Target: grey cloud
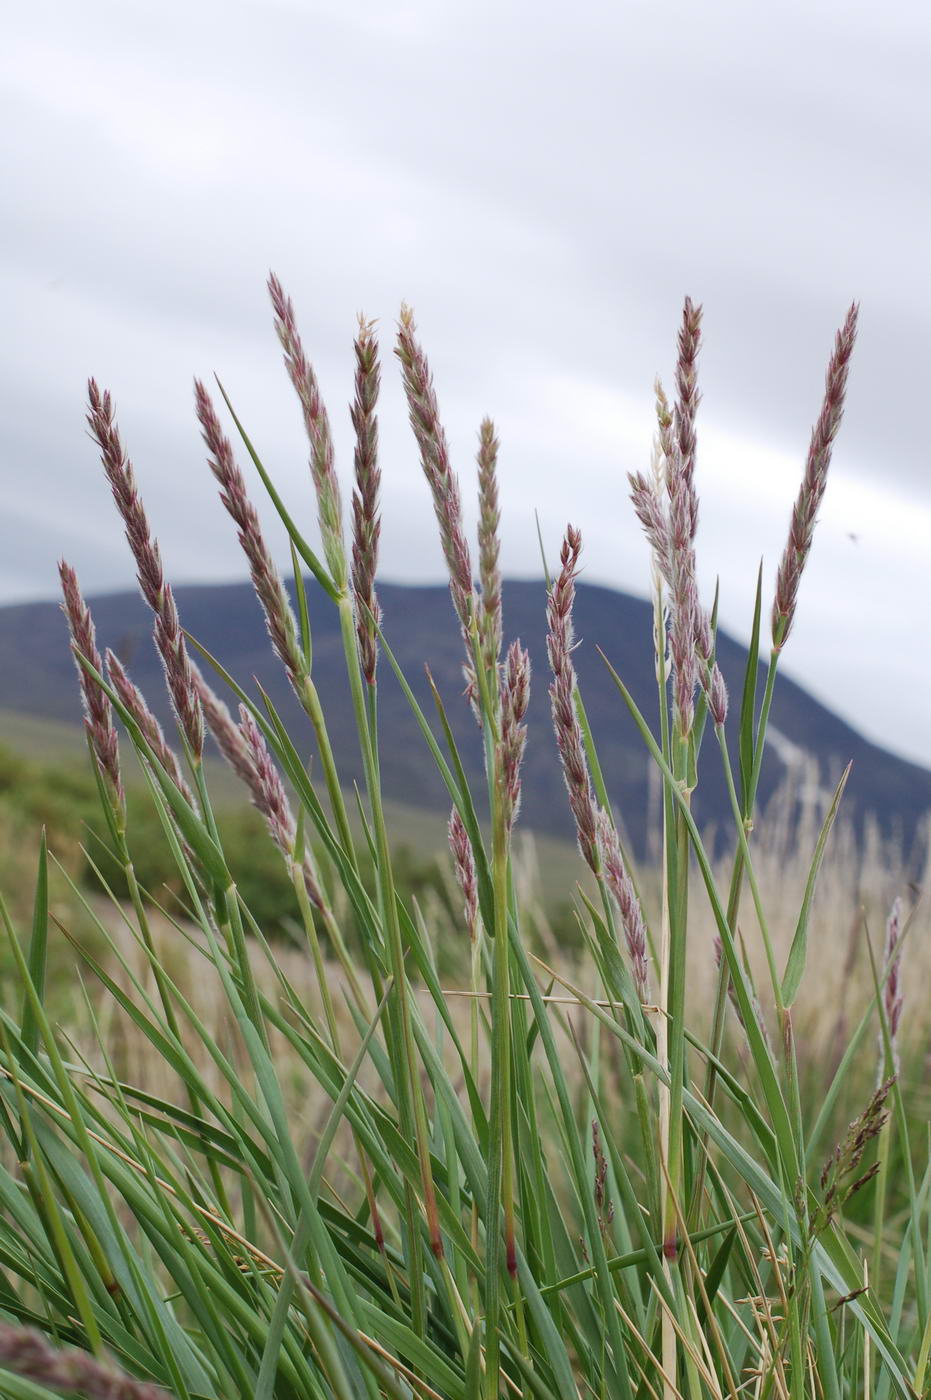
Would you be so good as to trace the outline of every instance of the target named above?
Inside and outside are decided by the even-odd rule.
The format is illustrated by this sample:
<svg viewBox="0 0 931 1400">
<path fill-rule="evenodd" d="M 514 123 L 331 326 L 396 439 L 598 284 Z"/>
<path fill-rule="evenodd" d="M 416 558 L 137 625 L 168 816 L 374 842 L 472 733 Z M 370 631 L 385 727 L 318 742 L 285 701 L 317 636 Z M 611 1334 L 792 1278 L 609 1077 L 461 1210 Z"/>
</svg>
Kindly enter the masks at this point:
<svg viewBox="0 0 931 1400">
<path fill-rule="evenodd" d="M 460 467 L 467 473 L 479 416 L 489 410 L 501 420 L 509 569 L 529 574 L 538 566 L 531 508 L 540 507 L 552 541 L 568 515 L 587 528 L 592 576 L 635 587 L 643 553 L 623 495 L 623 474 L 649 446 L 651 377 L 670 372 L 683 293 L 706 302 L 702 422 L 802 460 L 833 332 L 852 296 L 862 299 L 862 331 L 835 471 L 931 507 L 923 402 L 931 312 L 927 291 L 928 181 L 920 180 L 928 134 L 925 6 L 786 3 L 766 8 L 715 0 L 703 5 L 504 4 L 202 0 L 198 4 L 35 1 L 7 23 L 0 119 L 16 136 L 3 157 L 7 193 L 0 284 L 14 332 L 0 346 L 0 468 L 3 490 L 0 589 L 5 597 L 52 592 L 55 554 L 71 549 L 89 586 L 111 586 L 132 577 L 89 443 L 81 437 L 82 385 L 88 371 L 110 383 L 174 575 L 233 577 L 242 567 L 207 478 L 190 409 L 190 376 L 219 369 L 290 494 L 311 514 L 300 426 L 277 364 L 262 283 L 272 265 L 292 292 L 348 458 L 345 417 L 354 311 L 380 316 L 388 360 L 391 323 L 402 297 L 415 303 Z M 385 366 L 385 571 L 399 577 L 437 576 L 442 563 L 394 375 Z M 622 444 L 574 445 L 569 381 L 641 407 Z M 804 654 L 813 685 L 848 684 L 839 650 L 813 642 Z M 730 549 L 729 528 L 756 539 L 756 521 L 722 524 L 723 502 L 705 512 L 705 547 Z M 788 487 L 777 519 L 760 526 L 770 558 L 779 548 L 792 496 Z M 826 601 L 810 595 L 813 629 L 838 628 Z M 863 715 L 893 714 L 876 687 L 860 703 Z M 909 709 L 907 743 L 928 749 Z M 913 560 L 894 586 L 914 588 Z"/>
</svg>

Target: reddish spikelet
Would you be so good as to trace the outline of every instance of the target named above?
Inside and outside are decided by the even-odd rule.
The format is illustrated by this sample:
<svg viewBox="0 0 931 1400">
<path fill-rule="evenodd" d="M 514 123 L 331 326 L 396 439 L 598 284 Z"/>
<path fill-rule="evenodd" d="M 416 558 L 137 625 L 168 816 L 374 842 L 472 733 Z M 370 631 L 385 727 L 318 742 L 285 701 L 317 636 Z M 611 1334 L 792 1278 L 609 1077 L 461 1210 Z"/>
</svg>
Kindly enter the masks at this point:
<svg viewBox="0 0 931 1400">
<path fill-rule="evenodd" d="M 570 655 L 575 645 L 572 612 L 575 593 L 575 581 L 582 541 L 580 531 L 569 525 L 561 550 L 561 569 L 548 596 L 547 609 L 548 632 L 547 649 L 553 680 L 549 689 L 555 733 L 571 810 L 575 821 L 580 852 L 594 873 L 599 874 L 599 857 L 596 823 L 596 806 L 584 748 L 583 736 L 575 705 L 576 672 Z"/>
<path fill-rule="evenodd" d="M 293 854 L 296 837 L 296 825 L 283 783 L 259 729 L 248 709 L 241 704 L 239 728 L 253 776 L 248 780 L 252 793 L 253 802 L 265 818 L 273 839 L 283 853 L 290 859 Z"/>
<path fill-rule="evenodd" d="M 706 609 L 698 605 L 695 616 L 695 645 L 697 658 L 707 665 L 711 662 L 714 651 L 714 641 L 710 616 Z"/>
<path fill-rule="evenodd" d="M 290 866 L 293 862 L 297 835 L 297 827 L 281 777 L 258 726 L 247 708 L 241 704 L 239 730 L 250 767 L 250 776 L 245 779 L 249 787 L 253 803 L 265 819 L 270 835 Z M 325 901 L 309 853 L 305 853 L 302 871 L 308 897 L 316 908 L 323 909 Z"/>
<path fill-rule="evenodd" d="M 105 660 L 107 675 L 121 703 L 132 717 L 158 761 L 190 806 L 196 809 L 196 802 L 193 793 L 183 777 L 177 757 L 169 746 L 159 723 L 149 708 L 142 693 L 132 682 L 122 664 L 113 652 L 108 649 L 105 654 Z"/>
<path fill-rule="evenodd" d="M 702 682 L 705 692 L 709 711 L 716 726 L 722 726 L 726 720 L 728 708 L 728 695 L 723 676 L 716 661 L 708 672 L 703 670 L 702 677 Z"/>
<path fill-rule="evenodd" d="M 293 304 L 275 275 L 270 274 L 268 288 L 273 307 L 276 331 L 283 351 L 286 369 L 300 401 L 310 448 L 310 467 L 317 497 L 319 522 L 325 557 L 335 584 L 340 592 L 345 587 L 347 578 L 346 554 L 343 533 L 341 496 L 334 463 L 334 452 L 330 424 L 315 372 L 306 358 L 296 323 Z"/>
<path fill-rule="evenodd" d="M 894 1075 L 880 1083 L 866 1108 L 849 1126 L 843 1139 L 835 1145 L 821 1172 L 820 1179 L 823 1201 L 812 1223 L 813 1232 L 819 1233 L 828 1226 L 845 1203 L 872 1180 L 881 1167 L 878 1159 L 863 1173 L 863 1158 L 870 1143 L 879 1136 L 889 1117 L 888 1103 L 889 1093 L 895 1081 Z"/>
<path fill-rule="evenodd" d="M 100 448 L 102 462 L 118 509 L 124 523 L 127 540 L 137 565 L 137 578 L 144 597 L 155 617 L 155 641 L 163 663 L 172 704 L 184 737 L 195 761 L 199 761 L 203 751 L 204 729 L 184 637 L 170 586 L 165 582 L 158 545 L 151 535 L 144 509 L 138 493 L 132 464 L 123 448 L 116 423 L 110 393 L 101 391 L 92 378 L 88 383 L 89 411 L 87 419 L 92 435 Z"/>
<path fill-rule="evenodd" d="M 480 426 L 478 455 L 479 507 L 478 540 L 481 593 L 479 605 L 479 630 L 486 673 L 495 676 L 502 644 L 502 583 L 499 560 L 500 552 L 499 528 L 500 516 L 497 477 L 497 459 L 499 444 L 492 421 L 486 417 Z"/>
<path fill-rule="evenodd" d="M 208 726 L 221 752 L 233 770 L 249 789 L 252 802 L 265 818 L 273 839 L 291 867 L 296 826 L 288 801 L 261 732 L 249 715 L 250 725 L 237 724 L 225 703 L 218 697 L 198 670 L 196 677 L 199 694 Z M 303 870 L 305 885 L 310 899 L 319 909 L 323 905 L 318 880 L 309 855 L 305 855 Z M 274 800 L 269 803 L 269 790 L 274 792 Z M 269 774 L 277 780 L 277 787 Z"/>
<path fill-rule="evenodd" d="M 478 893 L 474 858 L 470 841 L 458 810 L 454 807 L 451 812 L 448 825 L 448 839 L 453 858 L 456 877 L 464 902 L 464 912 L 471 939 L 476 939 L 478 928 Z"/>
<path fill-rule="evenodd" d="M 74 1348 L 55 1349 L 38 1332 L 0 1322 L 0 1367 L 34 1384 L 70 1394 L 79 1394 L 89 1400 L 167 1400 L 167 1392 L 156 1385 L 136 1380 L 110 1362 L 102 1361 L 85 1351 Z"/>
<path fill-rule="evenodd" d="M 500 696 L 501 730 L 499 761 L 506 827 L 510 830 L 519 813 L 521 792 L 521 769 L 526 742 L 527 728 L 524 722 L 529 704 L 530 682 L 530 656 L 518 641 L 514 641 L 508 650 Z"/>
<path fill-rule="evenodd" d="M 374 685 L 377 659 L 376 625 L 381 621 L 381 612 L 375 589 L 379 537 L 380 533 L 379 498 L 381 475 L 378 465 L 378 427 L 376 411 L 380 380 L 378 349 L 374 334 L 374 323 L 360 317 L 358 334 L 354 343 L 355 361 L 355 393 L 351 414 L 355 435 L 354 467 L 355 471 L 355 490 L 352 503 L 353 535 L 351 577 L 356 606 L 356 623 L 361 668 L 368 684 Z"/>
<path fill-rule="evenodd" d="M 103 663 L 97 647 L 93 619 L 80 590 L 76 572 L 66 561 L 61 560 L 58 565 L 63 595 L 62 609 L 67 619 L 82 698 L 85 729 L 101 774 L 118 809 L 124 807 L 124 794 L 120 771 L 118 737 L 113 718 L 112 706 L 106 694 L 80 663 L 77 657 L 81 656 L 103 675 Z"/>
<path fill-rule="evenodd" d="M 700 397 L 697 386 L 697 361 L 700 348 L 702 308 L 686 296 L 678 339 L 678 356 L 676 370 L 676 385 L 677 395 L 673 418 L 673 424 L 678 446 L 689 507 L 691 541 L 696 538 L 698 521 L 698 499 L 694 484 L 694 475 L 697 443 L 695 423 Z"/>
<path fill-rule="evenodd" d="M 438 403 L 428 362 L 416 338 L 416 328 L 411 310 L 404 305 L 401 311 L 395 352 L 401 364 L 411 423 L 420 451 L 421 463 L 429 484 L 449 574 L 451 592 L 456 612 L 463 629 L 467 650 L 474 603 L 473 575 L 469 548 L 463 530 L 461 500 L 458 481 L 451 467 L 447 438 L 440 419 Z"/>
<path fill-rule="evenodd" d="M 649 1002 L 649 967 L 647 949 L 646 929 L 640 904 L 633 882 L 624 863 L 615 826 L 608 813 L 600 808 L 597 814 L 597 829 L 601 866 L 605 882 L 618 907 L 634 984 L 641 1002 Z"/>
<path fill-rule="evenodd" d="M 654 565 L 662 579 L 671 587 L 671 570 L 669 526 L 664 504 L 651 481 L 641 472 L 628 474 L 631 500 L 650 546 Z"/>
<path fill-rule="evenodd" d="M 252 582 L 263 610 L 269 635 L 276 653 L 286 668 L 292 684 L 297 685 L 306 668 L 297 639 L 297 626 L 285 586 L 265 543 L 257 514 L 248 496 L 244 477 L 236 462 L 231 443 L 223 431 L 212 401 L 203 383 L 195 379 L 195 405 L 204 443 L 209 453 L 208 464 L 221 489 L 220 498 L 237 527 L 239 541 L 248 560 Z"/>
<path fill-rule="evenodd" d="M 897 897 L 893 903 L 887 920 L 883 961 L 886 977 L 883 993 L 883 1002 L 891 1045 L 893 1073 L 898 1076 L 900 1069 L 900 1058 L 898 1044 L 898 1033 L 903 1007 L 903 990 L 900 977 L 900 965 L 902 950 L 900 945 L 903 929 L 903 910 L 901 898 Z M 880 1033 L 879 1050 L 879 1069 L 878 1082 L 885 1078 L 885 1049 L 883 1037 Z"/>
<path fill-rule="evenodd" d="M 834 350 L 827 368 L 825 390 L 820 415 L 812 431 L 805 471 L 793 512 L 787 544 L 778 569 L 772 617 L 773 648 L 779 651 L 787 639 L 794 619 L 801 576 L 811 548 L 816 520 L 824 494 L 834 441 L 842 420 L 849 368 L 857 333 L 858 304 L 852 303 L 842 328 L 836 334 Z"/>
<path fill-rule="evenodd" d="M 196 669 L 195 677 L 198 693 L 208 727 L 220 751 L 238 777 L 251 789 L 256 779 L 256 771 L 250 748 L 227 706 L 208 684 L 200 671 Z"/>
</svg>

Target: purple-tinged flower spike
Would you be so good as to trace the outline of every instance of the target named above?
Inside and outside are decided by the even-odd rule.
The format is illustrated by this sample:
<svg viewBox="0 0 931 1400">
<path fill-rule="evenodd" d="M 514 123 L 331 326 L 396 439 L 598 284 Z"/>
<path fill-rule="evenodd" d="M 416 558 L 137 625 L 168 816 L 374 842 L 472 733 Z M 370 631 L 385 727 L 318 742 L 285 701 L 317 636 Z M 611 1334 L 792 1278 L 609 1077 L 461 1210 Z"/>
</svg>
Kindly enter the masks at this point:
<svg viewBox="0 0 931 1400">
<path fill-rule="evenodd" d="M 702 308 L 686 296 L 683 311 L 683 316 L 678 338 L 678 356 L 676 370 L 676 386 L 677 394 L 673 421 L 689 503 L 691 541 L 695 540 L 698 524 L 698 499 L 694 484 L 694 474 L 696 455 L 696 416 L 701 397 L 697 387 L 697 361 L 700 348 Z"/>
<path fill-rule="evenodd" d="M 198 669 L 195 674 L 198 692 L 208 728 L 220 751 L 238 777 L 251 789 L 256 780 L 256 771 L 251 749 L 227 706 L 213 690 Z"/>
<path fill-rule="evenodd" d="M 102 1360 L 86 1351 L 76 1348 L 54 1348 L 39 1332 L 0 1322 L 0 1367 L 33 1384 L 70 1394 L 79 1394 L 89 1400 L 167 1400 L 168 1392 L 153 1384 L 137 1380 L 111 1362 Z"/>
<path fill-rule="evenodd" d="M 694 691 L 697 677 L 695 636 L 699 605 L 690 530 L 691 518 L 689 496 L 683 474 L 679 469 L 673 480 L 673 492 L 670 502 L 670 551 L 672 576 L 671 601 L 670 654 L 674 671 L 674 693 L 677 724 L 682 737 L 691 732 L 694 716 Z"/>
<path fill-rule="evenodd" d="M 657 425 L 657 436 L 658 450 L 653 459 L 654 479 L 658 479 L 659 468 L 662 467 L 662 475 L 665 482 L 668 496 L 672 494 L 672 478 L 680 463 L 680 454 L 677 440 L 673 432 L 674 416 L 661 380 L 658 375 L 654 381 L 654 400 Z"/>
<path fill-rule="evenodd" d="M 641 472 L 627 474 L 631 490 L 630 496 L 636 515 L 642 526 L 651 550 L 653 565 L 667 585 L 671 586 L 671 573 L 669 527 L 664 503 L 657 493 L 653 482 Z"/>
<path fill-rule="evenodd" d="M 378 425 L 376 411 L 380 380 L 378 348 L 374 333 L 374 323 L 359 316 L 359 333 L 354 343 L 356 365 L 354 401 L 350 408 L 355 435 L 354 469 L 355 485 L 352 506 L 353 539 L 351 576 L 356 608 L 356 623 L 361 668 L 367 683 L 372 686 L 375 681 L 377 658 L 376 626 L 382 618 L 375 587 L 380 530 L 379 501 L 381 474 L 378 465 Z"/>
<path fill-rule="evenodd" d="M 479 605 L 479 627 L 485 668 L 490 677 L 495 677 L 501 650 L 503 630 L 502 617 L 502 582 L 500 568 L 500 542 L 499 535 L 500 513 L 497 476 L 497 460 L 499 445 L 493 422 L 486 417 L 480 426 L 478 451 L 479 513 L 478 533 L 481 594 Z"/>
<path fill-rule="evenodd" d="M 265 818 L 274 841 L 281 851 L 290 859 L 293 854 L 296 837 L 296 825 L 282 780 L 269 752 L 261 732 L 247 708 L 241 705 L 239 730 L 251 770 L 251 776 L 248 780 L 252 791 L 253 802 Z"/>
<path fill-rule="evenodd" d="M 142 693 L 132 682 L 122 664 L 113 652 L 108 649 L 104 655 L 107 675 L 121 703 L 131 716 L 161 766 L 192 808 L 196 809 L 197 805 L 193 793 L 184 778 L 177 758 L 167 742 L 161 726 L 149 708 Z"/>
<path fill-rule="evenodd" d="M 341 494 L 335 470 L 333 442 L 328 415 L 322 399 L 315 371 L 306 358 L 296 323 L 293 304 L 275 275 L 270 274 L 268 288 L 273 307 L 276 331 L 283 351 L 286 369 L 300 401 L 310 446 L 310 467 L 318 504 L 318 516 L 325 557 L 336 587 L 341 592 L 347 584 L 347 563 L 343 531 Z"/>
<path fill-rule="evenodd" d="M 834 441 L 842 420 L 850 362 L 856 338 L 859 305 L 852 303 L 842 328 L 838 332 L 826 375 L 825 392 L 819 417 L 812 431 L 805 471 L 793 512 L 787 544 L 778 569 L 772 616 L 772 632 L 774 651 L 780 651 L 790 633 L 796 609 L 799 584 L 812 544 L 815 525 L 824 494 Z"/>
<path fill-rule="evenodd" d="M 698 604 L 694 620 L 695 630 L 695 644 L 697 659 L 709 666 L 714 653 L 714 640 L 709 612 Z"/>
<path fill-rule="evenodd" d="M 901 898 L 897 897 L 893 903 L 887 920 L 883 962 L 886 979 L 883 991 L 883 1002 L 891 1046 L 893 1072 L 897 1077 L 900 1072 L 900 1058 L 898 1044 L 898 1033 L 903 1007 L 903 991 L 900 975 L 900 965 L 902 950 L 900 945 L 903 929 L 903 911 Z M 885 1049 L 882 1035 L 880 1035 L 878 1083 L 885 1079 Z"/>
<path fill-rule="evenodd" d="M 239 729 L 252 770 L 246 781 L 250 789 L 253 803 L 265 819 L 270 835 L 290 866 L 294 863 L 297 827 L 281 777 L 258 726 L 247 708 L 241 704 Z M 309 855 L 305 852 L 302 873 L 309 900 L 317 909 L 324 909 L 325 903 L 320 885 Z"/>
<path fill-rule="evenodd" d="M 608 813 L 600 808 L 597 814 L 598 843 L 604 880 L 619 910 L 633 981 L 641 1002 L 649 1002 L 649 968 L 647 950 L 646 930 L 641 907 L 633 882 L 624 864 L 616 829 Z"/>
<path fill-rule="evenodd" d="M 193 682 L 191 666 L 172 591 L 164 577 L 159 548 L 150 531 L 142 502 L 139 496 L 132 464 L 122 445 L 109 392 L 102 393 L 92 378 L 88 386 L 90 408 L 87 419 L 93 437 L 99 446 L 104 469 L 125 528 L 126 536 L 137 566 L 137 577 L 143 595 L 155 617 L 155 641 L 164 666 L 168 689 L 177 719 L 192 756 L 199 763 L 203 750 L 204 726 Z"/>
<path fill-rule="evenodd" d="M 448 827 L 448 839 L 454 863 L 455 874 L 464 902 L 464 912 L 471 939 L 474 943 L 478 930 L 478 894 L 474 856 L 468 835 L 458 810 L 454 807 L 451 812 Z"/>
<path fill-rule="evenodd" d="M 85 670 L 78 658 L 82 656 L 99 674 L 103 675 L 103 664 L 97 645 L 93 619 L 80 590 L 76 572 L 66 561 L 61 560 L 58 565 L 63 595 L 62 609 L 67 619 L 80 687 L 85 727 L 98 768 L 112 799 L 116 811 L 124 808 L 124 793 L 120 771 L 118 738 L 109 697 Z"/>
<path fill-rule="evenodd" d="M 499 766 L 501 777 L 506 827 L 510 831 L 518 815 L 521 795 L 521 769 L 526 742 L 527 728 L 524 722 L 529 704 L 530 684 L 530 656 L 518 641 L 514 641 L 508 650 L 500 697 L 501 727 Z"/>
<path fill-rule="evenodd" d="M 279 779 L 274 791 L 275 801 L 269 804 L 268 797 L 271 781 L 268 775 L 270 770 L 277 779 L 277 774 L 261 733 L 250 716 L 250 726 L 237 724 L 225 703 L 218 697 L 198 670 L 196 677 L 199 694 L 208 726 L 219 749 L 233 770 L 249 789 L 253 803 L 265 819 L 273 838 L 289 865 L 293 862 L 296 825 Z M 305 886 L 312 902 L 319 908 L 324 907 L 318 880 L 309 855 L 305 853 L 303 871 Z M 289 836 L 291 844 L 283 845 L 282 840 Z"/>
<path fill-rule="evenodd" d="M 690 732 L 694 717 L 694 689 L 698 678 L 696 662 L 696 636 L 701 639 L 703 649 L 706 642 L 698 598 L 692 523 L 697 517 L 697 505 L 693 502 L 694 486 L 686 475 L 681 448 L 674 429 L 674 420 L 661 385 L 657 380 L 655 388 L 659 446 L 665 462 L 665 476 L 668 495 L 668 570 L 665 575 L 670 590 L 670 623 L 669 650 L 674 672 L 674 695 L 677 726 L 683 737 Z M 708 642 L 710 655 L 710 628 Z"/>
<path fill-rule="evenodd" d="M 718 664 L 715 662 L 708 673 L 704 671 L 702 681 L 706 696 L 708 708 L 715 726 L 723 726 L 726 720 L 728 709 L 728 695 L 726 685 Z"/>
<path fill-rule="evenodd" d="M 561 568 L 548 597 L 547 610 L 548 631 L 547 648 L 553 680 L 549 688 L 555 733 L 571 810 L 575 821 L 580 852 L 594 873 L 598 875 L 600 866 L 596 821 L 596 805 L 584 747 L 583 735 L 575 706 L 576 673 L 571 656 L 574 645 L 572 611 L 575 593 L 575 580 L 582 543 L 581 532 L 569 525 L 560 554 Z"/>
<path fill-rule="evenodd" d="M 264 613 L 267 627 L 275 652 L 286 668 L 290 680 L 296 688 L 306 667 L 297 638 L 297 626 L 286 589 L 265 542 L 257 514 L 248 496 L 244 477 L 235 460 L 231 443 L 224 433 L 212 401 L 203 383 L 195 379 L 195 405 L 204 443 L 209 453 L 208 464 L 221 489 L 220 499 L 237 527 L 239 541 L 248 560 L 252 582 Z"/>
<path fill-rule="evenodd" d="M 474 607 L 474 588 L 470 552 L 463 528 L 460 491 L 458 481 L 451 467 L 447 438 L 439 416 L 439 408 L 429 365 L 416 336 L 416 327 L 410 307 L 402 306 L 395 352 L 401 364 L 410 420 L 420 451 L 421 463 L 430 487 L 442 545 L 447 564 L 454 607 L 463 629 L 467 647 Z"/>
</svg>

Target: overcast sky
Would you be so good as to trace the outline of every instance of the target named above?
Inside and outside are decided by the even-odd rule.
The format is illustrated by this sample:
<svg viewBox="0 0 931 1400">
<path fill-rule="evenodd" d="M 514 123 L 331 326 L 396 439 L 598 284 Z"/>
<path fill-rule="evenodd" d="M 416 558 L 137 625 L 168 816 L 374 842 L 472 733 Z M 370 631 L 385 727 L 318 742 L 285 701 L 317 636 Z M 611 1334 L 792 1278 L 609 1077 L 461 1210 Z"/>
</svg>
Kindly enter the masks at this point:
<svg viewBox="0 0 931 1400">
<path fill-rule="evenodd" d="M 81 416 L 88 373 L 111 388 L 169 575 L 175 582 L 242 577 L 244 567 L 204 462 L 191 409 L 191 376 L 219 372 L 296 515 L 314 519 L 300 419 L 278 359 L 263 282 L 271 266 L 291 293 L 334 420 L 344 479 L 350 460 L 351 339 L 358 310 L 380 319 L 383 344 L 383 576 L 418 581 L 442 577 L 442 560 L 390 350 L 400 301 L 414 305 L 466 493 L 471 495 L 476 425 L 489 412 L 500 428 L 506 571 L 539 573 L 535 508 L 552 558 L 567 519 L 583 529 L 587 578 L 644 592 L 648 558 L 626 495 L 626 473 L 648 462 L 654 374 L 671 379 L 678 318 L 686 292 L 706 306 L 697 476 L 702 503 L 698 561 L 706 594 L 720 575 L 722 623 L 745 638 L 759 557 L 770 593 L 835 331 L 853 297 L 861 301 L 861 326 L 843 427 L 785 668 L 869 735 L 931 764 L 931 470 L 927 435 L 931 289 L 928 258 L 931 19 L 926 5 L 780 0 L 780 4 L 477 0 L 192 0 L 32 1 L 5 14 L 3 43 L 0 397 L 0 601 L 54 596 L 58 554 L 74 562 L 87 592 L 127 586 L 133 570 Z"/>
</svg>

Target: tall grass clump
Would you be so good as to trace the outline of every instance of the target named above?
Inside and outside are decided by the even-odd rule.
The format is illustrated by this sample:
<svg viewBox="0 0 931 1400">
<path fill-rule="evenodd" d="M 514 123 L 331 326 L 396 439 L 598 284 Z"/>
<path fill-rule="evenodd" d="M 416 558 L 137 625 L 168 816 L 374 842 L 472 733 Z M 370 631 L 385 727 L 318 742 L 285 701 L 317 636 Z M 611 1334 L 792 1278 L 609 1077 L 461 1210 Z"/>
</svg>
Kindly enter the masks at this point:
<svg viewBox="0 0 931 1400">
<path fill-rule="evenodd" d="M 124 666 L 100 645 L 74 569 L 62 562 L 61 581 L 107 848 L 88 847 L 100 895 L 71 882 L 82 934 L 48 902 L 51 854 L 40 839 L 32 918 L 20 929 L 0 905 L 10 963 L 0 1024 L 0 1391 L 16 1400 L 58 1393 L 186 1400 L 424 1397 L 443 1400 L 911 1396 L 925 1393 L 931 1326 L 928 1304 L 928 1190 L 898 1078 L 910 911 L 896 901 L 883 928 L 857 926 L 873 967 L 866 994 L 844 1022 L 838 1053 L 813 1066 L 795 1022 L 820 878 L 845 784 L 842 780 L 812 841 L 786 952 L 767 902 L 781 876 L 761 854 L 753 819 L 778 664 L 789 640 L 843 407 L 858 312 L 853 306 L 837 336 L 766 627 L 758 580 L 743 694 L 729 699 L 716 659 L 716 609 L 700 597 L 696 573 L 700 306 L 685 300 L 671 397 L 657 384 L 653 463 L 629 483 L 650 546 L 657 705 L 641 714 L 608 655 L 620 713 L 632 715 L 661 787 L 660 869 L 636 869 L 605 786 L 574 663 L 573 607 L 583 534 L 570 524 L 547 585 L 548 675 L 537 673 L 501 611 L 497 431 L 487 419 L 479 431 L 477 568 L 430 368 L 410 309 L 402 309 L 395 346 L 417 449 L 435 509 L 462 651 L 465 697 L 433 694 L 425 714 L 390 649 L 396 620 L 378 606 L 380 353 L 374 323 L 360 319 L 355 344 L 353 499 L 344 510 L 329 418 L 288 296 L 270 279 L 275 326 L 307 435 L 319 551 L 278 493 L 225 391 L 195 382 L 195 407 L 210 469 L 242 546 L 270 639 L 308 723 L 291 733 L 267 697 L 235 679 L 183 629 L 109 394 L 90 381 L 88 419 L 149 607 L 177 725 L 166 735 Z M 380 785 L 379 685 L 386 674 L 402 687 L 447 790 L 457 913 L 453 919 L 404 893 Z M 529 686 L 546 685 L 581 860 L 574 898 L 581 956 L 541 941 L 516 856 Z M 291 890 L 303 951 L 273 940 L 231 872 L 204 765 L 209 740 L 243 783 Z M 306 569 L 338 615 L 364 782 L 351 796 L 337 766 L 315 678 Z M 139 762 L 180 893 L 146 887 L 123 780 L 126 747 Z M 733 817 L 727 860 L 706 848 L 691 809 L 704 770 L 722 767 Z M 51 1023 L 44 994 L 54 945 L 74 949 L 74 1025 Z M 263 535 L 241 462 L 257 475 L 288 533 L 288 584 Z M 446 706 L 471 704 L 486 784 L 470 792 Z M 443 944 L 455 938 L 464 950 L 451 980 Z"/>
</svg>

